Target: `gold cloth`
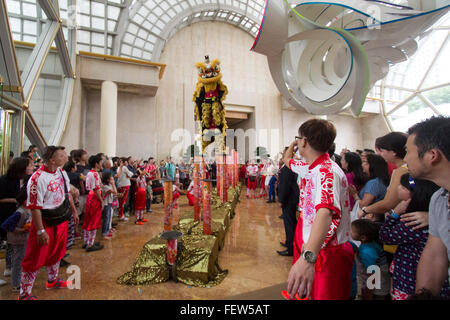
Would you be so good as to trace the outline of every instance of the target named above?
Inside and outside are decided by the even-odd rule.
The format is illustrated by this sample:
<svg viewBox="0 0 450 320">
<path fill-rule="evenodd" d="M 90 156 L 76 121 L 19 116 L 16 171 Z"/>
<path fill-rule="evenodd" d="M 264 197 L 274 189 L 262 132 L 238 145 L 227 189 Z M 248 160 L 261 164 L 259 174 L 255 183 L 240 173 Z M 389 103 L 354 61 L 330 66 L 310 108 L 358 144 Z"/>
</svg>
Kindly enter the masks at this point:
<svg viewBox="0 0 450 320">
<path fill-rule="evenodd" d="M 203 221 L 194 222 L 194 213 L 190 212 L 183 215 L 174 229 L 182 232 L 183 236 L 177 240 L 181 244 L 176 263 L 176 274 L 177 280 L 188 285 L 202 287 L 215 286 L 222 282 L 228 272 L 221 270 L 218 264 L 218 252 L 223 248 L 226 231 L 230 225 L 230 220 L 234 215 L 235 208 L 239 200 L 240 186 L 236 187 L 228 190 L 230 202 L 222 203 L 216 199 L 216 205 L 212 209 L 212 235 L 203 235 Z M 167 241 L 162 239 L 158 235 L 146 243 L 136 258 L 131 271 L 125 273 L 117 279 L 117 284 L 128 285 L 144 285 L 161 283 L 170 279 L 171 266 L 167 265 Z"/>
<path fill-rule="evenodd" d="M 137 285 L 161 283 L 167 281 L 169 278 L 169 267 L 166 263 L 167 247 L 167 241 L 162 239 L 158 236 L 152 239 L 145 244 L 136 259 L 131 271 L 127 272 L 118 278 L 117 283 L 124 285 Z"/>
<path fill-rule="evenodd" d="M 214 286 L 220 284 L 228 273 L 228 271 L 222 271 L 218 266 L 218 254 L 219 250 L 217 237 L 210 235 L 196 234 L 193 235 L 182 237 L 183 248 L 180 252 L 177 262 L 177 279 L 181 282 L 190 285 L 200 287 Z"/>
</svg>

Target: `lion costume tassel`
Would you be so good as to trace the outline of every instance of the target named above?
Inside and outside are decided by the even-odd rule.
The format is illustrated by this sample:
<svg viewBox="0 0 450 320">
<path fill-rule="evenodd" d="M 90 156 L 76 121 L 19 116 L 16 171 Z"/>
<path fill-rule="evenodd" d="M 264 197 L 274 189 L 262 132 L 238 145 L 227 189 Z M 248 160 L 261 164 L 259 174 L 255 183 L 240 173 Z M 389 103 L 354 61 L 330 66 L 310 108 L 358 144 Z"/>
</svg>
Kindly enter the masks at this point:
<svg viewBox="0 0 450 320">
<path fill-rule="evenodd" d="M 214 141 L 218 143 L 218 147 L 221 152 L 225 152 L 225 138 L 227 126 L 225 115 L 225 109 L 222 103 L 228 92 L 227 88 L 221 80 L 222 76 L 220 72 L 220 61 L 216 58 L 210 63 L 209 56 L 205 56 L 205 62 L 199 62 L 195 64 L 198 70 L 198 79 L 193 97 L 195 104 L 195 120 L 201 122 L 202 154 L 208 145 Z M 215 137 L 210 140 L 202 138 L 209 133 L 213 133 Z"/>
</svg>

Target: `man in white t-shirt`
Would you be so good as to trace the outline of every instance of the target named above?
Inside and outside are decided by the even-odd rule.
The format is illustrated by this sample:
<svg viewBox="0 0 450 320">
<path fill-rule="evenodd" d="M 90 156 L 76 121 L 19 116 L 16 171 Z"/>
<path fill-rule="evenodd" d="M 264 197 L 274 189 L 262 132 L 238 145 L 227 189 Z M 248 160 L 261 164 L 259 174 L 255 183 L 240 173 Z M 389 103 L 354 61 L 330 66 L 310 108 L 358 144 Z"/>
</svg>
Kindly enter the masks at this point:
<svg viewBox="0 0 450 320">
<path fill-rule="evenodd" d="M 350 298 L 351 275 L 353 264 L 354 255 L 352 247 L 348 242 L 350 234 L 350 207 L 347 180 L 344 173 L 336 163 L 331 160 L 327 152 L 336 137 L 336 130 L 331 122 L 319 119 L 312 119 L 303 123 L 299 129 L 299 135 L 286 151 L 283 161 L 293 172 L 297 173 L 300 179 L 300 199 L 299 204 L 300 216 L 298 220 L 294 238 L 294 261 L 288 279 L 288 293 L 293 299 L 297 293 L 300 298 L 307 297 L 313 300 L 334 300 L 339 299 L 346 300 Z M 304 160 L 294 160 L 293 156 L 297 148 Z"/>
<path fill-rule="evenodd" d="M 71 281 L 63 281 L 57 277 L 59 270 L 59 265 L 66 252 L 66 247 L 68 231 L 68 222 L 64 221 L 56 225 L 52 225 L 43 218 L 42 214 L 42 210 L 52 210 L 62 206 L 66 196 L 68 197 L 74 220 L 76 226 L 79 220 L 70 191 L 70 181 L 65 171 L 60 168 L 69 160 L 63 147 L 49 146 L 45 148 L 43 155 L 44 165 L 33 174 L 28 182 L 27 189 L 27 208 L 31 209 L 33 218 L 28 240 L 26 252 L 22 264 L 22 277 L 20 291 L 19 300 L 34 300 L 37 298 L 31 295 L 32 289 L 38 270 L 45 266 L 47 267 L 48 279 L 46 286 L 47 289 L 59 288 L 66 288 L 71 285 Z"/>
</svg>

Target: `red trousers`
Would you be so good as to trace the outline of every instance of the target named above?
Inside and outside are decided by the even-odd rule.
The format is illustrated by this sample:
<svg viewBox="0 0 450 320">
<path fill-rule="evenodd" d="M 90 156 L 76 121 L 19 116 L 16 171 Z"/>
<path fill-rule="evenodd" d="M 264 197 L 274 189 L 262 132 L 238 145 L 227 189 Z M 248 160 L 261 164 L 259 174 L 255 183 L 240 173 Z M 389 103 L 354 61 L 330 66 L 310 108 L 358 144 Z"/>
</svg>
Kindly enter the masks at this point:
<svg viewBox="0 0 450 320">
<path fill-rule="evenodd" d="M 31 225 L 25 255 L 22 264 L 22 268 L 23 272 L 36 272 L 44 266 L 51 266 L 62 260 L 66 252 L 68 229 L 68 221 L 64 222 L 56 226 L 47 226 L 44 220 L 43 223 L 44 227 L 49 238 L 48 244 L 43 246 L 39 245 L 38 240 L 37 231 L 34 224 Z"/>
<path fill-rule="evenodd" d="M 138 188 L 135 194 L 135 197 L 134 210 L 145 210 L 146 208 L 146 190 L 143 188 Z"/>
<path fill-rule="evenodd" d="M 347 300 L 350 298 L 351 284 L 351 276 L 354 258 L 354 252 L 350 242 L 345 243 L 335 246 L 324 248 L 320 250 L 315 265 L 315 271 L 312 289 L 310 294 L 311 300 Z M 293 264 L 297 261 L 301 255 L 301 249 L 303 244 L 302 229 L 302 219 L 299 217 L 296 229 L 294 240 L 294 257 Z"/>
<path fill-rule="evenodd" d="M 130 188 L 130 186 L 126 186 L 118 188 L 118 193 L 123 193 L 123 197 L 119 199 L 119 208 L 118 213 L 120 218 L 124 216 L 124 212 L 123 214 L 124 208 L 124 204 L 125 204 L 128 197 L 128 193 Z"/>
<path fill-rule="evenodd" d="M 257 179 L 256 176 L 253 182 L 250 181 L 250 178 L 248 178 L 248 180 L 247 187 L 252 190 L 256 190 L 257 184 Z"/>
</svg>

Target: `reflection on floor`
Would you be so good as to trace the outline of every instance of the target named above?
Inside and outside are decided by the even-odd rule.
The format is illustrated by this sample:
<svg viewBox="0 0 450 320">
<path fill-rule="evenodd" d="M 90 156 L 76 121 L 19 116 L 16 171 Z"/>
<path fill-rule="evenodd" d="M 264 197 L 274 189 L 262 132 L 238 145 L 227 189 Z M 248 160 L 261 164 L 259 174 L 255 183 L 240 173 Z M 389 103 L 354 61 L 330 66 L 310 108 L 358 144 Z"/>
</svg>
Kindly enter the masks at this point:
<svg viewBox="0 0 450 320">
<path fill-rule="evenodd" d="M 70 255 L 66 260 L 79 267 L 81 271 L 81 290 L 45 290 L 46 270 L 41 268 L 32 293 L 42 300 L 99 299 L 205 299 L 221 299 L 285 282 L 291 266 L 292 258 L 279 256 L 275 250 L 285 250 L 278 242 L 285 240 L 283 222 L 280 218 L 281 210 L 277 203 L 266 203 L 266 199 L 246 199 L 244 187 L 241 197 L 241 201 L 236 210 L 236 214 L 226 235 L 225 246 L 219 255 L 219 264 L 222 269 L 229 269 L 229 274 L 220 285 L 209 288 L 190 287 L 184 284 L 171 282 L 146 286 L 123 286 L 116 284 L 116 278 L 130 269 L 136 256 L 145 243 L 163 230 L 163 204 L 152 205 L 153 213 L 144 214 L 149 221 L 142 226 L 134 225 L 133 215 L 128 222 L 119 222 L 116 234 L 112 240 L 102 240 L 98 231 L 97 238 L 105 246 L 104 250 L 88 253 L 81 249 L 82 240 L 77 240 L 75 246 L 69 251 Z M 174 225 L 177 221 L 184 212 L 194 210 L 188 206 L 186 196 L 181 196 L 178 208 L 174 210 Z M 0 300 L 17 299 L 18 294 L 13 293 L 9 284 L 0 287 Z M 6 260 L 2 259 L 0 263 L 0 278 L 7 280 L 3 275 Z M 60 277 L 65 279 L 69 276 L 67 268 L 60 268 Z"/>
</svg>

